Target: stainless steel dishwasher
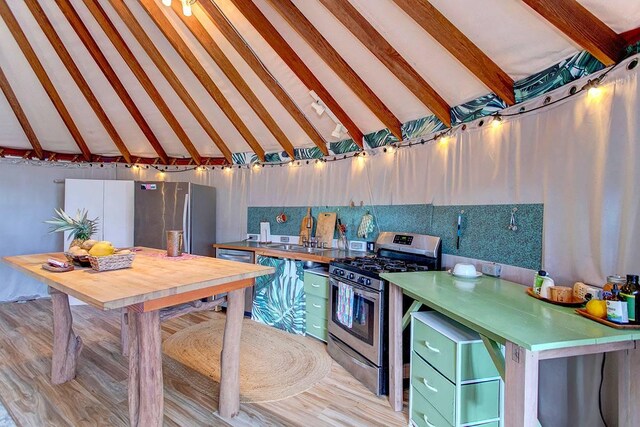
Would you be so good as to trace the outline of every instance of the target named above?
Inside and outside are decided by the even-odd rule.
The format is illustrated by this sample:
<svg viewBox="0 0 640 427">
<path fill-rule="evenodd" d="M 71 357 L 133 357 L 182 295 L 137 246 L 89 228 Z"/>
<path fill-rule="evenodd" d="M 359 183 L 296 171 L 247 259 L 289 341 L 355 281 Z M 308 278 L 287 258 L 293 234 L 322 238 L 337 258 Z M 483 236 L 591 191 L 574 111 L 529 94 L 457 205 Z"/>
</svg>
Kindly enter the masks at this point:
<svg viewBox="0 0 640 427">
<path fill-rule="evenodd" d="M 255 256 L 253 251 L 249 251 L 230 249 L 224 249 L 216 248 L 216 258 L 232 261 L 254 264 L 255 260 Z M 245 316 L 251 317 L 254 293 L 254 286 L 245 289 Z M 218 297 L 224 295 L 224 294 L 215 296 Z M 226 303 L 222 305 L 226 307 Z"/>
</svg>

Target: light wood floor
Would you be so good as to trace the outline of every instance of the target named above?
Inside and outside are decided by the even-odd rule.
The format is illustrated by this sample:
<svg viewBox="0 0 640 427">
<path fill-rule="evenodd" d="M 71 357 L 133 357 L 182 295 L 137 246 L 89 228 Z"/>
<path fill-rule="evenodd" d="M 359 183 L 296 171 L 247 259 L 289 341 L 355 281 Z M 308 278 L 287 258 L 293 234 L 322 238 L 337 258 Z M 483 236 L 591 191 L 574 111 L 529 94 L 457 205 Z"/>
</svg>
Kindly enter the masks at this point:
<svg viewBox="0 0 640 427">
<path fill-rule="evenodd" d="M 27 426 L 63 425 L 82 426 L 128 426 L 127 387 L 127 359 L 120 354 L 119 341 L 119 318 L 116 312 L 102 312 L 87 306 L 72 307 L 75 331 L 83 338 L 85 345 L 80 359 L 77 379 L 59 386 L 52 386 L 49 381 L 51 358 L 52 328 L 51 301 L 44 299 L 20 304 L 16 303 L 0 304 L 0 399 L 18 425 Z M 164 370 L 165 386 L 165 425 L 192 426 L 208 425 L 223 426 L 404 426 L 408 424 L 407 412 L 396 413 L 391 410 L 385 398 L 378 398 L 366 389 L 340 366 L 334 362 L 330 375 L 306 392 L 278 402 L 242 404 L 239 416 L 231 420 L 218 417 L 214 412 L 217 407 L 217 390 L 212 382 L 212 390 L 202 390 L 189 383 L 195 372 L 183 372 L 185 368 L 165 358 Z M 162 327 L 163 339 L 184 327 L 207 320 L 207 312 L 189 315 L 163 323 Z"/>
</svg>

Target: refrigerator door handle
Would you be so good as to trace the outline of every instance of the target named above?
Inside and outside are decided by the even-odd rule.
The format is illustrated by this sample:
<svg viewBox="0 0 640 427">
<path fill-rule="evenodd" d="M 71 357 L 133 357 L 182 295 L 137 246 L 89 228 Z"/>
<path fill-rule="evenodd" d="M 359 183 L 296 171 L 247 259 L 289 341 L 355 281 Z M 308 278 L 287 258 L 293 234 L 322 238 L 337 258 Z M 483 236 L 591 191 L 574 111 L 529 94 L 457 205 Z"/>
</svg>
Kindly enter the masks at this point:
<svg viewBox="0 0 640 427">
<path fill-rule="evenodd" d="M 188 227 L 189 200 L 190 201 L 189 193 L 185 193 L 185 199 L 183 211 L 183 225 L 184 245 L 183 249 L 185 253 L 191 253 L 190 246 L 190 230 Z"/>
</svg>

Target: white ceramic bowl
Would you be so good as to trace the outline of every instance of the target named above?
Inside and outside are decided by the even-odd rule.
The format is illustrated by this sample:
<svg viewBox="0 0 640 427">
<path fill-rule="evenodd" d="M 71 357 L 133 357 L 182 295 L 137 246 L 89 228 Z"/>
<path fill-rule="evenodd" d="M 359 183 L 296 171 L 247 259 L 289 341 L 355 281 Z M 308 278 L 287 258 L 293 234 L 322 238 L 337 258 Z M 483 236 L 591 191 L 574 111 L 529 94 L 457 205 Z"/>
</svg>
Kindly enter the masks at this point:
<svg viewBox="0 0 640 427">
<path fill-rule="evenodd" d="M 454 266 L 454 267 L 452 271 L 453 274 L 457 276 L 464 277 L 476 277 L 477 275 L 476 269 L 474 265 L 470 264 L 465 264 L 459 263 Z"/>
</svg>

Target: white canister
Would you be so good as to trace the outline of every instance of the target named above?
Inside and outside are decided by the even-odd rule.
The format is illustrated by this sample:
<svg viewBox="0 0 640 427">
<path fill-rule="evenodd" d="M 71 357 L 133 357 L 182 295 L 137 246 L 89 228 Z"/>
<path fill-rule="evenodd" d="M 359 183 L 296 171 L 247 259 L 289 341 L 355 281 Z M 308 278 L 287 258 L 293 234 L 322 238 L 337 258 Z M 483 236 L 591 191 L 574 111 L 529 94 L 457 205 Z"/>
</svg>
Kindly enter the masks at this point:
<svg viewBox="0 0 640 427">
<path fill-rule="evenodd" d="M 264 222 L 260 222 L 260 242 L 263 243 L 267 243 L 271 241 L 270 227 L 270 223 L 266 221 L 262 221 Z"/>
<path fill-rule="evenodd" d="M 553 286 L 554 286 L 554 281 L 551 277 L 547 276 L 546 275 L 543 279 L 542 284 L 540 290 L 540 296 L 543 298 L 549 299 L 550 297 L 550 292 L 549 288 Z"/>
</svg>

